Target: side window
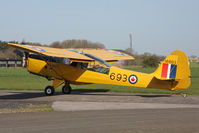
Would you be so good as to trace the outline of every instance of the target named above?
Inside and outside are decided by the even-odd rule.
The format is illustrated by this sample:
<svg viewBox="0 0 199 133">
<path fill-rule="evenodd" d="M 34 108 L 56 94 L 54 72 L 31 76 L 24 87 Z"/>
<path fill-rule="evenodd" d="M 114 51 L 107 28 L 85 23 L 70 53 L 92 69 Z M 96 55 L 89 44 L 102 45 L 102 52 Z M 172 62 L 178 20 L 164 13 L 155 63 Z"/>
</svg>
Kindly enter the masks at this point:
<svg viewBox="0 0 199 133">
<path fill-rule="evenodd" d="M 78 63 L 79 62 L 72 62 L 70 65 L 74 67 L 77 67 Z"/>
<path fill-rule="evenodd" d="M 109 74 L 110 68 L 108 67 L 103 66 L 97 63 L 91 63 L 88 65 L 88 69 L 86 69 L 91 71 L 100 73 L 105 74 Z"/>
<path fill-rule="evenodd" d="M 88 65 L 88 63 L 78 62 L 72 62 L 70 65 L 74 67 L 76 67 L 82 69 L 87 69 Z"/>
<path fill-rule="evenodd" d="M 88 63 L 80 63 L 81 70 L 82 69 L 87 69 L 88 65 Z"/>
<path fill-rule="evenodd" d="M 106 67 L 97 63 L 92 62 L 92 63 L 77 62 L 72 62 L 70 65 L 74 67 L 87 70 L 100 73 L 105 74 L 109 74 L 110 68 L 108 67 Z"/>
</svg>

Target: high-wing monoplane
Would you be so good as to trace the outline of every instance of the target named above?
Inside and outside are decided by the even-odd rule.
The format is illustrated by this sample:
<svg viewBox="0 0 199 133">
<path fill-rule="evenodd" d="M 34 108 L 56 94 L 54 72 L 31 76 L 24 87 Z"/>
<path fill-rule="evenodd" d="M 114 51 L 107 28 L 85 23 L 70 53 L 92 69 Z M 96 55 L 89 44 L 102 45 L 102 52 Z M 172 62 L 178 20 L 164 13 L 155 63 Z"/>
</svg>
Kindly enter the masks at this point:
<svg viewBox="0 0 199 133">
<path fill-rule="evenodd" d="M 100 49 L 62 49 L 39 46 L 24 45 L 20 44 L 8 43 L 8 45 L 33 53 L 28 55 L 28 66 L 27 68 L 30 73 L 45 77 L 49 80 L 53 80 L 53 85 L 45 87 L 45 95 L 53 95 L 56 88 L 63 84 L 62 91 L 64 94 L 68 94 L 71 92 L 71 88 L 70 84 L 82 85 L 83 84 L 110 84 L 114 85 L 127 86 L 149 88 L 167 89 L 172 90 L 185 89 L 189 87 L 190 83 L 190 71 L 189 66 L 188 59 L 185 53 L 179 50 L 175 51 L 168 56 L 166 58 L 159 66 L 155 72 L 149 74 L 127 70 L 116 67 L 111 65 L 110 63 L 115 62 L 122 60 L 130 60 L 134 59 L 133 57 L 121 52 L 116 51 L 112 50 Z"/>
</svg>

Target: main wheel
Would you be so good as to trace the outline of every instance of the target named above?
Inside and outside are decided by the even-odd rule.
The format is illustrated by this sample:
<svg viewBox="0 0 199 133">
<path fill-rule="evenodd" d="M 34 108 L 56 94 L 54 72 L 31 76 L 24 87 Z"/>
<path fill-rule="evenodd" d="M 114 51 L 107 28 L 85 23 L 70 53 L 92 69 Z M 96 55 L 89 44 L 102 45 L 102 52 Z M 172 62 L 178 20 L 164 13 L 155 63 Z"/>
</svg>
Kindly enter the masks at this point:
<svg viewBox="0 0 199 133">
<path fill-rule="evenodd" d="M 68 86 L 64 85 L 62 88 L 62 92 L 65 94 L 70 94 L 72 89 L 70 85 L 66 85 Z"/>
<path fill-rule="evenodd" d="M 48 96 L 53 95 L 55 91 L 53 87 L 54 86 L 47 86 L 45 89 L 45 94 Z"/>
</svg>

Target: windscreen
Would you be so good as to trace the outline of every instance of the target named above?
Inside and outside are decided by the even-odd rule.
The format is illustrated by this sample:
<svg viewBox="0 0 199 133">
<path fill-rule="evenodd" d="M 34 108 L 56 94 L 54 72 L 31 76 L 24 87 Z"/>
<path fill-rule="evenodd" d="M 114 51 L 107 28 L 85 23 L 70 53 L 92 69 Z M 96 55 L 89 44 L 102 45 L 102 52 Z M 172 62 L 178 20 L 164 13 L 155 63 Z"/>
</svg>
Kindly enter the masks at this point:
<svg viewBox="0 0 199 133">
<path fill-rule="evenodd" d="M 99 63 L 107 67 L 111 67 L 111 64 L 110 64 L 104 60 L 96 56 L 92 55 L 88 53 L 86 53 L 72 49 L 69 49 L 72 51 L 77 53 L 82 54 L 92 59 L 93 59 Z"/>
</svg>

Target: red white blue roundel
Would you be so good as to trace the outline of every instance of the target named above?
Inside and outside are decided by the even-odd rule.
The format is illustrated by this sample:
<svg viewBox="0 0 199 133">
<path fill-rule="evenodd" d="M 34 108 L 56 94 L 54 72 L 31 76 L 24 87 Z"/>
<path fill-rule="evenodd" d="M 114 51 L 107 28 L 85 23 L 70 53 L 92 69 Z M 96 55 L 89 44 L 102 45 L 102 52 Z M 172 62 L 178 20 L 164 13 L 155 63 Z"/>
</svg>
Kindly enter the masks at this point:
<svg viewBox="0 0 199 133">
<path fill-rule="evenodd" d="M 128 79 L 131 84 L 135 84 L 138 80 L 137 76 L 135 75 L 130 75 Z"/>
</svg>

